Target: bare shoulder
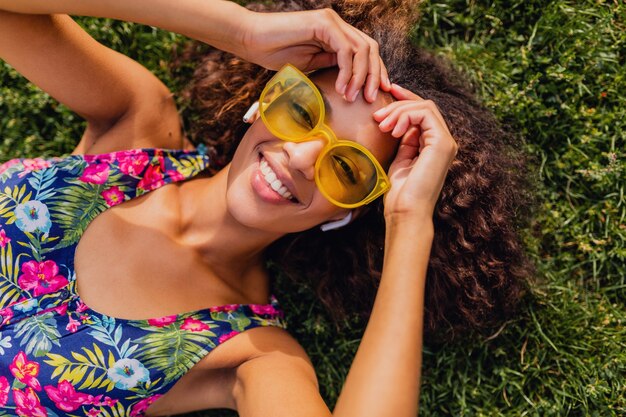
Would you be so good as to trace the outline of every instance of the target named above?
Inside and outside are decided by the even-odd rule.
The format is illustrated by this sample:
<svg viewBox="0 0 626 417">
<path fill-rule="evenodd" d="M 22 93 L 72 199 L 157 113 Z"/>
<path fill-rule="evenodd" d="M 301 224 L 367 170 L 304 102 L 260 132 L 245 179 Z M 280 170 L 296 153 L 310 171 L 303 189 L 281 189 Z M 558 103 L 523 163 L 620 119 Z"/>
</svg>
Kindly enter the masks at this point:
<svg viewBox="0 0 626 417">
<path fill-rule="evenodd" d="M 241 417 L 258 417 L 265 416 L 284 417 L 296 415 L 303 417 L 327 417 L 332 415 L 320 395 L 318 383 L 314 368 L 307 354 L 300 344 L 285 330 L 278 328 L 264 328 L 267 331 L 249 332 L 247 336 L 239 340 L 251 355 L 235 369 L 235 378 L 233 390 L 234 403 L 238 412 Z"/>
<path fill-rule="evenodd" d="M 218 346 L 197 365 L 204 369 L 215 369 L 228 368 L 235 369 L 245 364 L 270 355 L 283 355 L 297 358 L 304 363 L 308 364 L 312 368 L 311 362 L 306 352 L 296 339 L 285 330 L 281 328 L 272 326 L 260 327 L 247 330 L 241 333 Z"/>
<path fill-rule="evenodd" d="M 226 408 L 236 410 L 240 417 L 292 417 L 296 414 L 300 417 L 330 417 L 331 413 L 320 395 L 315 371 L 304 349 L 287 331 L 274 327 L 260 327 L 247 330 L 224 342 L 214 349 L 188 372 L 167 394 L 160 398 L 151 406 L 147 415 L 156 416 L 182 413 L 213 408 Z"/>
</svg>

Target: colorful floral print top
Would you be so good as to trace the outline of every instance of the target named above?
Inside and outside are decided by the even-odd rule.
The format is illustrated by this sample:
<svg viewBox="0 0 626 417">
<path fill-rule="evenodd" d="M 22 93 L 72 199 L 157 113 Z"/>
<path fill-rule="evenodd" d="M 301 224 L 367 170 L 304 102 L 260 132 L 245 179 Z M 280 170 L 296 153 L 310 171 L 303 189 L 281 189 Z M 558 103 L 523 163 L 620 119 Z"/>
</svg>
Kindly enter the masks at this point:
<svg viewBox="0 0 626 417">
<path fill-rule="evenodd" d="M 245 304 L 225 305 L 187 313 L 145 320 L 118 319 L 95 312 L 82 302 L 75 289 L 74 253 L 80 238 L 91 221 L 108 208 L 170 183 L 193 177 L 208 167 L 208 157 L 196 151 L 141 149 L 91 156 L 74 155 L 48 159 L 14 159 L 0 165 L 0 416 L 117 416 L 141 416 L 152 402 L 165 393 L 195 364 L 217 346 L 240 332 L 259 326 L 286 326 L 274 295 L 267 305 Z"/>
</svg>

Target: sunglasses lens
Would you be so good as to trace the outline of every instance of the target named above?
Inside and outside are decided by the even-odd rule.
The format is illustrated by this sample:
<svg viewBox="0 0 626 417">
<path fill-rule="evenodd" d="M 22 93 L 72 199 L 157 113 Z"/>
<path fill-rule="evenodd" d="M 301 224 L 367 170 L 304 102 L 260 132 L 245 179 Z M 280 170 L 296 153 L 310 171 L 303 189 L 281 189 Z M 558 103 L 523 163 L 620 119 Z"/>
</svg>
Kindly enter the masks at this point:
<svg viewBox="0 0 626 417">
<path fill-rule="evenodd" d="M 359 149 L 349 146 L 338 146 L 332 148 L 320 158 L 317 175 L 320 186 L 327 195 L 332 199 L 345 204 L 355 204 L 360 202 L 370 195 L 377 183 L 377 171 L 375 166 L 371 159 Z"/>
<path fill-rule="evenodd" d="M 261 109 L 270 128 L 280 135 L 296 141 L 302 139 L 319 123 L 321 115 L 320 104 L 313 90 L 303 81 L 294 78 L 278 79 L 274 84 L 268 86 L 261 105 Z"/>
</svg>

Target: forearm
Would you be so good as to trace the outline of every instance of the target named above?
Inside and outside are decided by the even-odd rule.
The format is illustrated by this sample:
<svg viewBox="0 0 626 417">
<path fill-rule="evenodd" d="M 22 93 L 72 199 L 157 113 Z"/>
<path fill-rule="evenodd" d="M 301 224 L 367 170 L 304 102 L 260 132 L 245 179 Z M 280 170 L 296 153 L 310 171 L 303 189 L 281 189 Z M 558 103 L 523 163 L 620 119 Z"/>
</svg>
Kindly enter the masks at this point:
<svg viewBox="0 0 626 417">
<path fill-rule="evenodd" d="M 55 1 L 45 0 L 0 0 L 0 9 L 21 13 L 36 14 L 64 14 L 111 18 L 145 24 L 182 34 L 209 44 L 218 48 L 229 52 L 238 53 L 241 46 L 243 32 L 241 28 L 246 18 L 251 12 L 233 2 L 218 0 L 113 0 L 59 0 Z"/>
<path fill-rule="evenodd" d="M 384 416 L 413 417 L 417 415 L 420 381 L 423 319 L 424 287 L 429 256 L 434 232 L 431 219 L 403 221 L 399 223 L 388 222 L 386 250 L 382 277 L 370 319 L 333 414 L 337 417 L 379 417 Z"/>
</svg>

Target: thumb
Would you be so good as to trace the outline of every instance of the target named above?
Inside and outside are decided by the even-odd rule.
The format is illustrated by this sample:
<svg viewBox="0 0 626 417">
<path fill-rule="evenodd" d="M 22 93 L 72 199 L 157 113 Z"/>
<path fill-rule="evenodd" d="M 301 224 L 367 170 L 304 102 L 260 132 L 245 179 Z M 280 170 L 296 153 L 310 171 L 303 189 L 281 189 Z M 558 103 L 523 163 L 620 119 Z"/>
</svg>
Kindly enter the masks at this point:
<svg viewBox="0 0 626 417">
<path fill-rule="evenodd" d="M 422 100 L 422 98 L 416 94 L 392 82 L 390 92 L 396 100 Z"/>
</svg>

